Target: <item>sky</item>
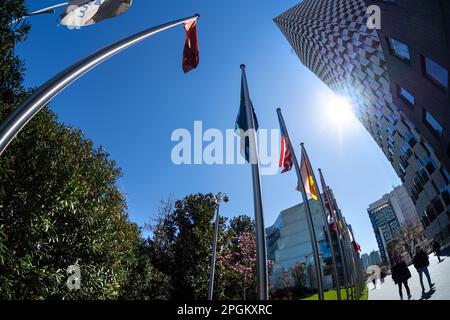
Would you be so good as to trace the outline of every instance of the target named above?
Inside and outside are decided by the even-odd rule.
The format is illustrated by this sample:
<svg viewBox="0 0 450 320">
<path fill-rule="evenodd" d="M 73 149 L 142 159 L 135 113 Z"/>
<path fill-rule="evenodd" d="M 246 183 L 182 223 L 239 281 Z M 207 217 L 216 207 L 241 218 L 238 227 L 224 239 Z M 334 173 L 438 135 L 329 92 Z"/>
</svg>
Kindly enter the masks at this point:
<svg viewBox="0 0 450 320">
<path fill-rule="evenodd" d="M 171 159 L 171 152 L 176 143 L 171 140 L 172 131 L 183 128 L 193 132 L 194 121 L 202 121 L 204 130 L 215 128 L 223 131 L 234 128 L 240 97 L 240 64 L 245 63 L 250 93 L 261 129 L 278 129 L 276 107 L 281 107 L 294 146 L 304 142 L 313 166 L 322 169 L 326 180 L 333 190 L 344 215 L 352 227 L 364 253 L 378 248 L 367 212 L 368 206 L 401 182 L 371 136 L 345 108 L 339 109 L 331 91 L 311 72 L 303 66 L 272 19 L 299 1 L 239 0 L 217 1 L 191 0 L 134 0 L 131 9 L 121 16 L 78 30 L 70 30 L 57 24 L 57 14 L 31 17 L 32 29 L 28 40 L 17 47 L 17 53 L 25 60 L 27 68 L 25 84 L 30 87 L 39 86 L 71 64 L 117 40 L 158 24 L 199 13 L 201 17 L 198 22 L 200 55 L 199 68 L 187 74 L 182 73 L 181 62 L 185 35 L 182 26 L 162 32 L 104 62 L 67 88 L 52 101 L 51 108 L 62 122 L 79 129 L 98 146 L 102 145 L 123 170 L 123 176 L 117 184 L 126 195 L 131 220 L 141 225 L 152 220 L 162 199 L 181 198 L 190 193 L 226 192 L 231 200 L 221 206 L 221 214 L 230 217 L 242 214 L 254 215 L 250 165 L 175 165 Z M 265 226 L 271 226 L 281 211 L 301 202 L 301 194 L 297 192 L 295 171 L 288 173 L 262 176 L 262 186 Z M 35 10 L 58 3 L 54 1 L 27 0 L 28 9 Z"/>
</svg>

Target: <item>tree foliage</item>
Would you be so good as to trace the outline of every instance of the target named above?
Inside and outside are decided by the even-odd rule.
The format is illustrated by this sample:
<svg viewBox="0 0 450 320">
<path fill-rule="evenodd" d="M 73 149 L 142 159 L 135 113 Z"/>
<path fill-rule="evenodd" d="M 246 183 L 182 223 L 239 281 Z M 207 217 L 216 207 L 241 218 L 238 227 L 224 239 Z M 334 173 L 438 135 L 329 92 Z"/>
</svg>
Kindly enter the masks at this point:
<svg viewBox="0 0 450 320">
<path fill-rule="evenodd" d="M 76 299 L 161 298 L 165 297 L 163 282 L 165 278 L 153 269 L 137 226 L 129 221 L 124 197 L 117 188 L 116 182 L 121 173 L 115 162 L 111 160 L 103 148 L 94 146 L 93 142 L 85 137 L 82 132 L 57 121 L 56 116 L 47 108 L 40 112 L 23 130 L 0 157 L 0 299 Z M 11 21 L 27 13 L 22 0 L 8 0 L 1 3 L 0 56 L 0 122 L 29 94 L 23 86 L 24 63 L 13 53 L 15 44 L 25 39 L 30 27 L 22 22 L 11 25 Z M 78 265 L 81 270 L 81 290 L 71 290 L 66 287 L 67 269 L 71 265 Z"/>
</svg>

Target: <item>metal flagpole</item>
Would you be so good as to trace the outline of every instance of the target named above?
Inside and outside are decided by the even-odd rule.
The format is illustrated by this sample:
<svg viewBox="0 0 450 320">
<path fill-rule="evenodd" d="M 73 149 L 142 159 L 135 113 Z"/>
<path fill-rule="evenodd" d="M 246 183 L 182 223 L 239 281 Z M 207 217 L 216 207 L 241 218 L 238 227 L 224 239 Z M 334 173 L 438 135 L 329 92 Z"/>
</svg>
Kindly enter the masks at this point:
<svg viewBox="0 0 450 320">
<path fill-rule="evenodd" d="M 347 286 L 350 285 L 350 295 L 347 296 L 347 301 L 351 295 L 351 297 L 352 301 L 354 298 L 353 288 L 352 281 L 352 274 L 350 261 L 351 257 L 348 255 L 349 251 L 348 250 L 348 246 L 346 236 L 345 226 L 341 215 L 339 211 L 340 210 L 336 210 L 336 215 L 339 222 L 338 229 L 342 226 L 341 239 L 342 246 L 343 252 L 343 256 L 345 261 L 345 265 L 347 270 Z M 335 207 L 337 208 L 336 204 Z"/>
<path fill-rule="evenodd" d="M 256 250 L 257 290 L 257 298 L 260 300 L 268 300 L 268 286 L 266 240 L 264 222 L 262 199 L 261 182 L 259 164 L 259 157 L 256 139 L 255 125 L 251 101 L 249 94 L 245 70 L 245 65 L 241 63 L 242 76 L 248 126 L 248 130 L 252 130 L 249 135 L 250 151 L 250 159 L 252 171 L 253 190 L 255 217 L 256 241 Z"/>
<path fill-rule="evenodd" d="M 337 266 L 335 254 L 332 241 L 328 223 L 327 215 L 323 199 L 318 186 L 317 180 L 314 173 L 312 172 L 313 181 L 318 191 L 318 196 L 322 211 L 323 215 L 322 214 L 325 224 L 325 235 L 328 241 L 327 241 L 329 246 L 332 260 L 332 267 L 335 274 L 335 280 L 338 300 L 341 300 L 340 284 Z M 312 169 L 311 164 L 303 143 L 301 143 L 302 152 L 304 152 L 308 166 Z"/>
<path fill-rule="evenodd" d="M 176 26 L 193 19 L 199 19 L 199 14 L 193 16 L 180 19 L 147 29 L 110 45 L 96 52 L 74 64 L 55 76 L 40 87 L 19 106 L 12 112 L 0 126 L 0 156 L 9 144 L 22 129 L 36 114 L 60 92 L 83 75 L 101 63 L 118 53 L 136 44 L 157 33 Z"/>
<path fill-rule="evenodd" d="M 228 197 L 220 192 L 216 197 L 216 212 L 215 227 L 215 231 L 213 239 L 212 254 L 210 270 L 209 284 L 208 289 L 208 300 L 212 300 L 213 296 L 214 279 L 215 267 L 216 254 L 217 248 L 217 244 L 219 228 L 219 215 L 220 203 L 223 198 L 224 202 L 228 202 Z"/>
<path fill-rule="evenodd" d="M 45 14 L 49 13 L 50 14 L 55 13 L 55 10 L 53 9 L 64 6 L 68 4 L 68 2 L 64 2 L 64 3 L 57 4 L 32 12 L 18 19 L 12 21 L 11 24 L 13 24 L 19 21 L 28 17 L 41 14 Z"/>
<path fill-rule="evenodd" d="M 318 245 L 312 216 L 310 207 L 303 180 L 301 174 L 299 165 L 295 154 L 294 149 L 289 136 L 280 108 L 277 108 L 277 112 L 280 124 L 283 130 L 286 135 L 285 139 L 289 149 L 292 155 L 295 169 L 298 179 L 298 183 L 301 188 L 303 202 L 305 206 L 306 210 L 306 215 L 313 253 L 314 258 L 315 270 L 318 282 L 318 294 L 319 300 L 324 300 L 323 283 L 323 271 L 321 267 L 321 263 L 320 258 Z"/>
<path fill-rule="evenodd" d="M 328 200 L 328 208 L 335 221 L 334 222 L 336 226 L 336 235 L 338 246 L 339 253 L 342 266 L 344 279 L 344 284 L 346 293 L 347 301 L 348 299 L 348 290 L 347 277 L 346 272 L 347 272 L 345 264 L 340 236 L 340 232 L 339 227 L 337 224 L 336 218 L 336 214 L 334 212 L 333 206 L 331 202 L 332 200 L 327 186 L 324 182 L 322 186 L 323 187 L 323 191 L 326 196 Z M 321 180 L 321 181 L 325 181 L 324 180 L 321 168 L 318 169 Z M 339 292 L 340 290 L 340 285 L 339 287 Z"/>
<path fill-rule="evenodd" d="M 349 253 L 350 262 L 351 274 L 352 288 L 352 292 L 353 300 L 357 299 L 355 292 L 356 294 L 356 285 L 355 274 L 356 270 L 354 260 L 354 256 L 352 250 L 353 250 L 352 246 L 348 232 L 348 228 L 347 224 L 345 220 L 342 221 L 344 222 L 345 236 L 347 249 Z"/>
<path fill-rule="evenodd" d="M 333 202 L 335 201 L 330 190 L 328 186 L 324 182 L 324 188 L 326 188 L 327 195 L 329 202 L 329 211 L 333 214 L 334 222 L 336 226 L 336 234 L 338 245 L 339 252 L 341 259 L 342 268 L 343 268 L 344 283 L 346 295 L 346 300 L 350 300 L 349 293 L 348 266 L 345 252 L 343 249 L 343 241 L 340 227 L 338 214 L 337 209 L 337 205 Z M 322 180 L 324 181 L 323 175 L 321 169 L 319 168 L 319 172 Z"/>
</svg>

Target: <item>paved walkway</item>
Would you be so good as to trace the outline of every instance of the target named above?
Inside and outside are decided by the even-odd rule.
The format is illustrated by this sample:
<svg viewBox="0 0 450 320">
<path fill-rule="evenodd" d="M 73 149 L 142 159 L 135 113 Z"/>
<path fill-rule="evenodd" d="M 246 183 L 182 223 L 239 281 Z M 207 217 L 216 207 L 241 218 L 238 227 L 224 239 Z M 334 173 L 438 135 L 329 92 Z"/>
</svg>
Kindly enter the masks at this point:
<svg viewBox="0 0 450 320">
<path fill-rule="evenodd" d="M 421 288 L 418 273 L 412 264 L 409 268 L 412 276 L 408 282 L 411 292 L 412 300 L 450 300 L 450 248 L 447 248 L 443 253 L 443 261 L 439 264 L 437 258 L 432 252 L 429 256 L 430 264 L 429 269 L 432 283 L 435 283 L 435 289 L 427 292 L 422 296 Z M 399 300 L 398 286 L 394 284 L 391 276 L 387 276 L 383 284 L 378 281 L 377 286 L 375 290 L 372 283 L 369 284 L 369 300 Z M 423 275 L 423 279 L 426 291 L 429 289 L 427 280 L 425 275 Z M 407 297 L 406 290 L 403 287 L 403 295 L 406 300 Z"/>
</svg>

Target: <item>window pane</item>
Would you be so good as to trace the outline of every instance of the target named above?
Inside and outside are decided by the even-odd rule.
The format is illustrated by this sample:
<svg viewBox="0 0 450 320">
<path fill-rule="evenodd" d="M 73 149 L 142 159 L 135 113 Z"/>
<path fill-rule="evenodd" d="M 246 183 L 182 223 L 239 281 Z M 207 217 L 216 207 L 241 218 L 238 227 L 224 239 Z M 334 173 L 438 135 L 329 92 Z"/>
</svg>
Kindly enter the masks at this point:
<svg viewBox="0 0 450 320">
<path fill-rule="evenodd" d="M 403 88 L 401 86 L 399 92 L 401 94 L 399 95 L 411 104 L 411 105 L 415 105 L 415 98 L 410 92 Z"/>
<path fill-rule="evenodd" d="M 393 54 L 397 56 L 403 60 L 410 61 L 409 47 L 405 44 L 395 39 L 391 38 L 389 38 L 389 41 L 391 49 Z"/>
<path fill-rule="evenodd" d="M 444 68 L 432 60 L 426 57 L 425 58 L 425 71 L 427 75 L 431 77 L 439 83 L 446 88 L 448 88 L 448 71 Z"/>
<path fill-rule="evenodd" d="M 426 114 L 425 119 L 428 124 L 440 135 L 442 134 L 443 130 L 443 129 L 439 122 L 428 112 L 426 112 Z"/>
</svg>

